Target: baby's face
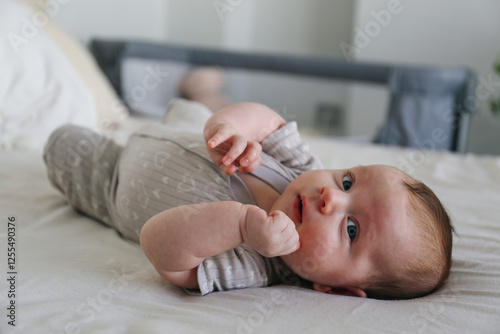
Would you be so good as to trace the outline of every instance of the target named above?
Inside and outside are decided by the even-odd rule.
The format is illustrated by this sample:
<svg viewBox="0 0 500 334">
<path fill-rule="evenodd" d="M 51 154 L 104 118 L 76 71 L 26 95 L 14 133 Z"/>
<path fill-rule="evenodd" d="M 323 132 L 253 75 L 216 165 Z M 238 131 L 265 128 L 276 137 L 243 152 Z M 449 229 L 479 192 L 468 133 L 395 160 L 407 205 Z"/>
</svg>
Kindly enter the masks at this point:
<svg viewBox="0 0 500 334">
<path fill-rule="evenodd" d="M 363 296 L 365 292 L 358 290 L 371 275 L 385 273 L 392 268 L 407 261 L 415 247 L 413 240 L 413 224 L 406 211 L 409 204 L 408 191 L 402 183 L 403 173 L 394 168 L 380 165 L 353 168 L 349 170 L 315 170 L 304 173 L 293 181 L 285 190 L 272 209 L 283 211 L 293 220 L 300 238 L 301 246 L 296 252 L 282 257 L 285 263 L 300 276 L 314 283 L 317 290 L 319 286 L 338 288 L 334 291 L 354 291 L 355 295 Z"/>
</svg>

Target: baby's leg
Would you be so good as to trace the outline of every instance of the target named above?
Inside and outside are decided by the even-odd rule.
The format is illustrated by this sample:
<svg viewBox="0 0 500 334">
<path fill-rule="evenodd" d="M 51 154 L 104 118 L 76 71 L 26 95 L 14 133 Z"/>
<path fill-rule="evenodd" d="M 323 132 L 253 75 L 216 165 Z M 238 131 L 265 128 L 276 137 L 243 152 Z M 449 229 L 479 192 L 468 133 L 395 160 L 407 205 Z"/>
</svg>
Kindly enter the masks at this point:
<svg viewBox="0 0 500 334">
<path fill-rule="evenodd" d="M 185 130 L 191 132 L 203 133 L 204 126 L 206 122 L 213 114 L 207 107 L 199 103 L 182 99 L 177 98 L 170 100 L 165 114 L 162 120 L 162 123 L 167 126 L 172 127 L 178 130 Z"/>
<path fill-rule="evenodd" d="M 113 226 L 109 212 L 109 196 L 110 186 L 115 166 L 122 148 L 114 142 L 91 130 L 76 126 L 68 125 L 55 130 L 49 138 L 44 151 L 44 159 L 47 167 L 50 183 L 62 192 L 71 206 L 77 210 L 108 225 Z"/>
</svg>

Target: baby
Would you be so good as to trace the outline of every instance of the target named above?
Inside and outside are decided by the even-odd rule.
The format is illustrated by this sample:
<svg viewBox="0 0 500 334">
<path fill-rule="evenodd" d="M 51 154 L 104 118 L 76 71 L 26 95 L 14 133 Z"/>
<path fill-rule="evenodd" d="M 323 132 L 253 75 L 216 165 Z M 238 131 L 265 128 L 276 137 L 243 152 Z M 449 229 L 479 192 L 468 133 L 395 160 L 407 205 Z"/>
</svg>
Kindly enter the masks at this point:
<svg viewBox="0 0 500 334">
<path fill-rule="evenodd" d="M 395 168 L 381 165 L 357 167 L 346 170 L 324 170 L 299 136 L 294 122 L 288 124 L 273 110 L 257 103 L 241 103 L 226 107 L 211 116 L 205 124 L 203 135 L 174 129 L 160 124 L 148 126 L 132 136 L 124 148 L 90 130 L 69 126 L 56 130 L 47 143 L 44 156 L 52 184 L 63 192 L 74 208 L 114 228 L 127 238 L 140 242 L 145 253 L 161 276 L 176 285 L 205 294 L 215 291 L 306 281 L 311 282 L 313 289 L 325 293 L 387 299 L 415 298 L 433 292 L 441 286 L 449 274 L 451 264 L 452 228 L 449 217 L 435 194 L 426 186 Z M 202 106 L 191 102 L 204 115 Z"/>
</svg>

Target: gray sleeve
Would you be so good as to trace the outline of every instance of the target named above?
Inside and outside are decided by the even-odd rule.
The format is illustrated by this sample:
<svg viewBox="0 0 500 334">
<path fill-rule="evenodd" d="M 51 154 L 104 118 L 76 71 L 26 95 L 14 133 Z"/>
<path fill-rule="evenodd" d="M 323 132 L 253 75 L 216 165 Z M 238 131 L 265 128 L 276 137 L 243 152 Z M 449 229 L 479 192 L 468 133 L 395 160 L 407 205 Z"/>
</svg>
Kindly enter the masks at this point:
<svg viewBox="0 0 500 334">
<path fill-rule="evenodd" d="M 207 258 L 199 265 L 197 273 L 198 277 L 199 291 L 197 294 L 205 295 L 215 291 L 224 291 L 244 288 L 257 287 L 263 287 L 282 282 L 289 283 L 297 279 L 293 273 L 287 268 L 279 258 L 267 258 L 262 256 L 244 243 L 243 245 L 225 252 L 218 255 Z M 193 290 L 187 291 L 192 294 L 196 294 Z"/>
<path fill-rule="evenodd" d="M 260 287 L 267 286 L 268 280 L 268 269 L 262 256 L 246 245 L 242 245 L 238 247 L 227 251 L 218 255 L 207 258 L 198 266 L 198 282 L 201 295 L 205 295 L 214 291 L 221 291 L 252 287 Z"/>
<path fill-rule="evenodd" d="M 292 175 L 295 177 L 309 170 L 322 168 L 322 165 L 319 159 L 314 155 L 313 155 L 308 146 L 302 139 L 298 131 L 296 122 L 290 122 L 270 135 L 261 143 L 264 152 L 280 162 L 282 164 L 292 170 L 295 175 Z"/>
</svg>

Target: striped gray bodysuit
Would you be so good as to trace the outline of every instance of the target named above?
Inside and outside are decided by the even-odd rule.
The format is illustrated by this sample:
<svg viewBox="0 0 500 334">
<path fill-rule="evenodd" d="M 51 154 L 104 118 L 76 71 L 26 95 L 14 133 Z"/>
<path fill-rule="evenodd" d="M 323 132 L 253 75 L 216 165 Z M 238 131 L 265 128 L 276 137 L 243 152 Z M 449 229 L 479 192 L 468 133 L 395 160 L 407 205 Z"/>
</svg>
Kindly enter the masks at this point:
<svg viewBox="0 0 500 334">
<path fill-rule="evenodd" d="M 74 208 L 114 228 L 126 238 L 138 242 L 141 228 L 147 220 L 159 212 L 182 205 L 230 200 L 253 204 L 253 199 L 243 182 L 236 176 L 227 176 L 210 160 L 202 134 L 178 130 L 161 124 L 154 124 L 146 127 L 131 136 L 124 148 L 104 137 L 87 129 L 71 126 L 61 127 L 51 135 L 45 148 L 44 157 L 51 183 L 63 193 Z M 244 244 L 239 247 L 204 260 L 198 269 L 198 280 L 201 294 L 230 289 L 265 286 L 282 282 L 287 283 L 297 282 L 298 278 L 283 263 L 279 258 L 265 258 Z M 281 193 L 294 178 L 308 170 L 321 167 L 319 160 L 313 156 L 298 134 L 296 123 L 292 121 L 263 140 L 262 164 L 253 174 L 267 182 Z"/>
</svg>

